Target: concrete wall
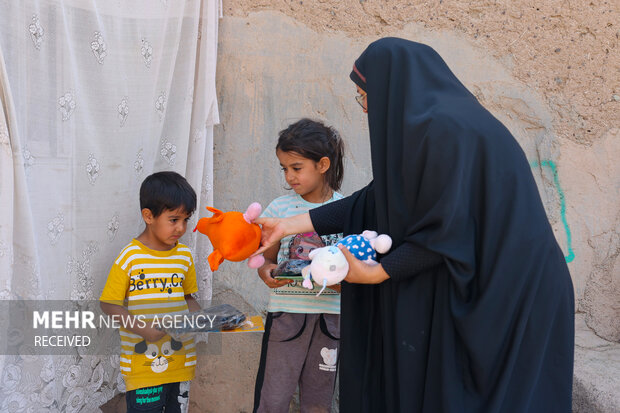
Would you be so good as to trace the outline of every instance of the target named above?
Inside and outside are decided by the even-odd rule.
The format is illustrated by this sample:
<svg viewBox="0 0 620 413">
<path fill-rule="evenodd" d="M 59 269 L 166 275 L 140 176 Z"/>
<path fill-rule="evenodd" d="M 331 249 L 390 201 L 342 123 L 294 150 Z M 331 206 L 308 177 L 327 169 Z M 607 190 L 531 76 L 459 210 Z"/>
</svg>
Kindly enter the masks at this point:
<svg viewBox="0 0 620 413">
<path fill-rule="evenodd" d="M 320 118 L 340 130 L 348 148 L 343 193 L 349 194 L 371 180 L 367 120 L 354 100 L 355 87 L 348 78 L 352 63 L 370 41 L 388 34 L 432 45 L 479 100 L 512 131 L 528 156 L 558 242 L 565 252 L 575 286 L 577 307 L 587 325 L 601 337 L 611 341 L 620 341 L 620 271 L 617 264 L 620 248 L 620 115 L 620 56 L 618 46 L 620 11 L 609 6 L 586 4 L 577 5 L 551 1 L 539 6 L 516 2 L 476 2 L 476 6 L 453 2 L 436 2 L 394 7 L 393 2 L 353 1 L 230 1 L 224 1 L 225 17 L 221 20 L 217 80 L 221 123 L 215 130 L 215 206 L 223 210 L 243 210 L 253 201 L 267 202 L 284 193 L 284 182 L 274 151 L 277 132 L 300 117 Z M 269 289 L 245 265 L 225 263 L 213 278 L 214 295 L 231 289 L 258 311 L 265 311 Z M 590 375 L 583 373 L 593 363 L 577 361 L 576 373 L 581 411 L 588 405 L 607 412 L 620 406 L 619 397 L 604 375 L 616 373 L 595 369 L 602 383 L 593 383 Z M 249 369 L 232 383 L 206 386 L 207 394 L 223 387 L 253 389 L 254 371 Z M 611 345 L 610 361 L 603 363 L 607 369 L 620 369 L 619 349 Z M 257 357 L 256 340 L 239 339 L 239 345 Z M 251 398 L 240 398 L 233 412 L 251 408 Z M 587 346 L 577 352 L 587 361 Z"/>
</svg>

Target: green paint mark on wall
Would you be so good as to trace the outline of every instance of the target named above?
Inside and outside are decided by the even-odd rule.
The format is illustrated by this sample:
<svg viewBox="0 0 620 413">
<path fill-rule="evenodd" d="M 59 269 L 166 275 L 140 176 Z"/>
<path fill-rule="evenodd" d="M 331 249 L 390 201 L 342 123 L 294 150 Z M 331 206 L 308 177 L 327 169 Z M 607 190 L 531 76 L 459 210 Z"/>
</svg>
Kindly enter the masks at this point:
<svg viewBox="0 0 620 413">
<path fill-rule="evenodd" d="M 572 247 L 572 238 L 571 233 L 566 216 L 566 207 L 565 196 L 560 185 L 556 164 L 550 160 L 543 160 L 542 162 L 534 161 L 530 162 L 530 166 L 533 168 L 542 167 L 548 167 L 551 171 L 553 176 L 554 184 L 560 199 L 561 219 L 566 233 L 568 254 L 565 258 L 566 262 L 569 263 L 573 261 L 575 257 Z"/>
</svg>

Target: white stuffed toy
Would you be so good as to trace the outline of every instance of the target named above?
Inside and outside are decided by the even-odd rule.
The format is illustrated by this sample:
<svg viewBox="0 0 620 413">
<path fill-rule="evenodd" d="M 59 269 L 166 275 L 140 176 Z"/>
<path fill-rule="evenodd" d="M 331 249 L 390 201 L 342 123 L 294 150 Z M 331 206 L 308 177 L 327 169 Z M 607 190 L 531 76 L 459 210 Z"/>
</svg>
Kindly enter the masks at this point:
<svg viewBox="0 0 620 413">
<path fill-rule="evenodd" d="M 377 232 L 368 230 L 359 235 L 350 235 L 339 241 L 336 245 L 325 247 L 315 249 L 310 252 L 309 257 L 313 262 L 302 270 L 302 275 L 304 280 L 302 285 L 306 288 L 313 289 L 313 282 L 323 286 L 317 295 L 321 294 L 326 287 L 341 282 L 347 275 L 349 268 L 346 258 L 337 245 L 342 244 L 358 259 L 369 265 L 378 265 L 376 252 L 384 254 L 391 248 L 392 241 L 390 237 L 384 234 L 378 236 Z"/>
</svg>

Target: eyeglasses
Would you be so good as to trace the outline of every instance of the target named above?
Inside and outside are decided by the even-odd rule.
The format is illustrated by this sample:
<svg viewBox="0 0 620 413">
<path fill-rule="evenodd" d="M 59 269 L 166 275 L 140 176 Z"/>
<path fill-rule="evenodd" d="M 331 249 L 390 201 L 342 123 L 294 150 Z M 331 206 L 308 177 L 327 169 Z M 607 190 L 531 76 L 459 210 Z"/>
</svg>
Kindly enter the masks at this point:
<svg viewBox="0 0 620 413">
<path fill-rule="evenodd" d="M 367 96 L 367 93 L 363 93 L 356 96 L 355 95 L 355 99 L 360 106 L 365 110 L 367 109 L 364 104 L 364 100 Z"/>
</svg>

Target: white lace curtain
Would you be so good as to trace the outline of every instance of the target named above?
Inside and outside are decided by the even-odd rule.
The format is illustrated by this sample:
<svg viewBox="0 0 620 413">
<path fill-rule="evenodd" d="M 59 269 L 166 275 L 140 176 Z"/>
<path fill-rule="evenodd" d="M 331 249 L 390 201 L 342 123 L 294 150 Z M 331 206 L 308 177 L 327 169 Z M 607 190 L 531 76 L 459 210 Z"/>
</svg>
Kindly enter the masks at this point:
<svg viewBox="0 0 620 413">
<path fill-rule="evenodd" d="M 220 6 L 218 0 L 0 0 L 0 265 L 0 299 L 75 300 L 98 299 L 113 260 L 123 246 L 143 229 L 139 211 L 138 188 L 143 179 L 154 171 L 173 170 L 185 175 L 198 194 L 200 206 L 188 227 L 192 228 L 205 206 L 212 202 L 212 127 L 218 120 L 215 86 L 217 28 Z M 0 356 L 0 411 L 38 412 L 43 411 L 92 412 L 124 387 L 118 372 L 118 356 L 94 357 L 77 354 L 70 356 Z M 191 231 L 181 240 L 195 250 L 201 299 L 211 297 L 211 276 L 206 261 L 208 242 L 205 236 L 197 239 Z M 20 339 L 6 332 L 9 341 Z"/>
</svg>

